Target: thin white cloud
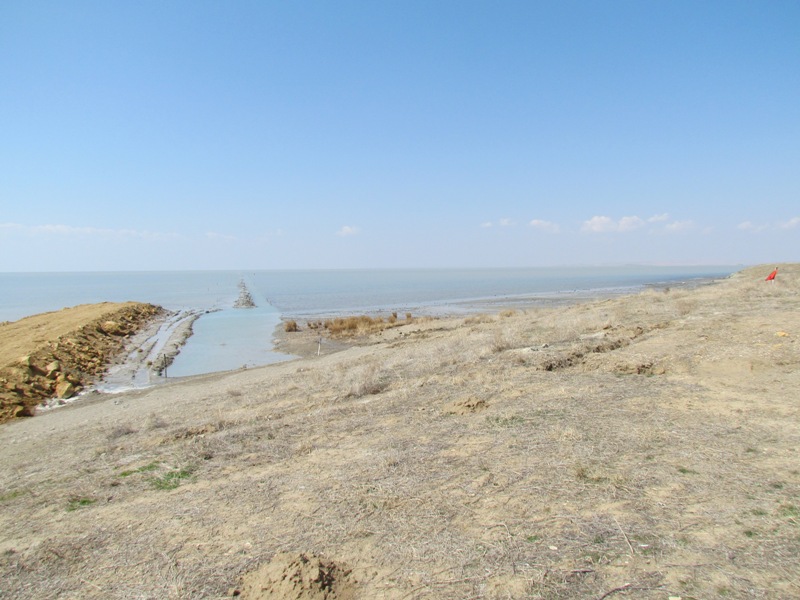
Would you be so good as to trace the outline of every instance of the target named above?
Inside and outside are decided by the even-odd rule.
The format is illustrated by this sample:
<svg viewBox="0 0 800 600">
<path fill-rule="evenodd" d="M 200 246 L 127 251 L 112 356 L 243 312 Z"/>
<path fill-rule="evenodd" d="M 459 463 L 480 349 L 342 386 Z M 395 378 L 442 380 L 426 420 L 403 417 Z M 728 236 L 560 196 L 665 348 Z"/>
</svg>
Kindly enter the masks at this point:
<svg viewBox="0 0 800 600">
<path fill-rule="evenodd" d="M 616 223 L 610 218 L 606 216 L 595 216 L 584 222 L 582 226 L 582 231 L 597 233 L 616 231 Z"/>
<path fill-rule="evenodd" d="M 482 228 L 490 228 L 493 226 L 492 222 L 488 221 L 483 223 L 479 226 Z"/>
<path fill-rule="evenodd" d="M 631 216 L 627 217 L 623 217 L 619 222 L 619 231 L 621 232 L 630 231 L 638 228 L 644 225 L 644 221 L 637 216 Z"/>
<path fill-rule="evenodd" d="M 669 214 L 667 213 L 661 213 L 663 214 L 655 215 L 653 216 L 648 219 L 648 222 L 652 223 L 659 222 L 667 221 L 669 218 Z"/>
<path fill-rule="evenodd" d="M 535 229 L 546 232 L 551 233 L 559 233 L 560 227 L 555 223 L 549 221 L 537 219 L 534 219 L 529 222 L 529 226 Z"/>
<path fill-rule="evenodd" d="M 759 224 L 748 221 L 741 222 L 737 225 L 737 229 L 744 231 L 748 231 L 756 233 L 768 230 L 785 230 L 800 227 L 800 217 L 794 217 L 785 221 L 781 221 L 771 224 L 763 223 Z"/>
<path fill-rule="evenodd" d="M 512 220 L 508 218 L 503 218 L 499 220 L 499 225 L 503 227 L 506 227 L 511 226 L 514 224 Z"/>
<path fill-rule="evenodd" d="M 795 217 L 786 221 L 778 223 L 778 227 L 782 229 L 792 229 L 796 227 L 800 226 L 800 217 Z"/>
<path fill-rule="evenodd" d="M 687 231 L 695 228 L 695 223 L 691 220 L 685 220 L 681 221 L 674 221 L 664 226 L 664 230 L 669 233 L 678 233 Z"/>
<path fill-rule="evenodd" d="M 750 221 L 745 221 L 738 224 L 737 229 L 745 231 L 758 232 L 765 231 L 769 226 L 765 224 L 755 224 Z"/>
<path fill-rule="evenodd" d="M 606 216 L 595 216 L 583 223 L 581 230 L 585 232 L 596 233 L 627 232 L 640 228 L 645 222 L 637 216 L 630 216 L 622 217 L 618 222 Z"/>
<path fill-rule="evenodd" d="M 338 236 L 344 237 L 356 235 L 360 232 L 359 228 L 352 226 L 344 225 L 346 226 L 341 227 L 337 233 Z"/>
</svg>

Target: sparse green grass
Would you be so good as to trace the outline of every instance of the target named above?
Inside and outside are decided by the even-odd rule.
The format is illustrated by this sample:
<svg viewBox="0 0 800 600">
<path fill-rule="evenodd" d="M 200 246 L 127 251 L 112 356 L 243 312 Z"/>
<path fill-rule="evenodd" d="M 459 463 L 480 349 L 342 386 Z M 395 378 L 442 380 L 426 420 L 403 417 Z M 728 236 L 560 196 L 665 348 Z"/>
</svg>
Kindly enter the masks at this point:
<svg viewBox="0 0 800 600">
<path fill-rule="evenodd" d="M 698 472 L 689 468 L 681 466 L 677 468 L 678 472 L 685 475 L 694 474 L 698 474 Z"/>
<path fill-rule="evenodd" d="M 187 468 L 168 472 L 158 477 L 153 477 L 150 481 L 153 488 L 160 490 L 173 490 L 180 486 L 182 481 L 191 477 L 193 469 Z"/>
<path fill-rule="evenodd" d="M 21 496 L 25 493 L 25 490 L 18 489 L 14 490 L 0 494 L 0 502 L 4 502 L 8 501 L 13 500 Z"/>
<path fill-rule="evenodd" d="M 527 419 L 517 415 L 510 416 L 489 416 L 485 419 L 490 426 L 501 428 L 507 428 L 519 426 L 525 423 Z"/>
<path fill-rule="evenodd" d="M 525 538 L 528 543 L 534 543 L 540 540 L 540 536 L 536 535 L 530 535 Z"/>
<path fill-rule="evenodd" d="M 118 474 L 119 477 L 127 477 L 133 475 L 133 474 L 149 472 L 156 470 L 160 464 L 157 462 L 153 462 L 149 464 L 138 468 L 133 470 L 127 470 L 123 471 Z"/>
<path fill-rule="evenodd" d="M 86 497 L 71 497 L 68 501 L 66 510 L 70 512 L 85 508 L 92 505 L 98 501 L 94 498 Z"/>
<path fill-rule="evenodd" d="M 797 520 L 800 519 L 800 508 L 795 505 L 790 503 L 786 503 L 781 505 L 778 511 L 779 516 L 787 518 L 791 521 L 796 524 L 800 524 L 800 521 Z"/>
</svg>

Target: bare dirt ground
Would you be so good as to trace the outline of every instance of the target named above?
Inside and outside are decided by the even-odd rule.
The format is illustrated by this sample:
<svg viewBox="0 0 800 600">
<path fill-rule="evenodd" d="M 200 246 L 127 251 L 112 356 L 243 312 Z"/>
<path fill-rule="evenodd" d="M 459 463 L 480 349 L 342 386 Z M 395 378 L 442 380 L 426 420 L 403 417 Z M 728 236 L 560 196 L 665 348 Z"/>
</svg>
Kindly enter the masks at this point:
<svg viewBox="0 0 800 600">
<path fill-rule="evenodd" d="M 656 291 L 569 307 L 446 320 L 415 331 L 413 324 L 340 352 L 107 397 L 102 395 L 0 428 L 0 598 L 386 598 L 594 598 L 795 598 L 800 596 L 800 352 L 800 265 L 783 265 L 774 284 L 763 281 L 771 266 L 746 270 L 716 284 L 692 290 Z"/>
</svg>

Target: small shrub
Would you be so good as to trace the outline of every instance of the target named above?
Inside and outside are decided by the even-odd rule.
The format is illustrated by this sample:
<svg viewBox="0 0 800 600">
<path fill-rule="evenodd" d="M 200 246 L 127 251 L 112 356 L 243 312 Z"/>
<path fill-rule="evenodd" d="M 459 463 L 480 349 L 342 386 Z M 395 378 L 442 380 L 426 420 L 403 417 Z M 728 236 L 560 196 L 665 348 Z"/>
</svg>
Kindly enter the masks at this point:
<svg viewBox="0 0 800 600">
<path fill-rule="evenodd" d="M 326 330 L 332 335 L 354 335 L 359 333 L 366 334 L 382 330 L 384 327 L 384 322 L 380 317 L 374 318 L 365 315 L 351 317 L 330 319 L 325 321 L 323 325 Z"/>
<path fill-rule="evenodd" d="M 511 348 L 511 343 L 502 332 L 495 332 L 492 343 L 491 348 L 492 352 L 498 353 L 502 352 Z"/>
<path fill-rule="evenodd" d="M 113 440 L 129 435 L 136 433 L 137 430 L 133 428 L 130 424 L 124 424 L 113 427 L 108 434 L 108 440 Z"/>
<path fill-rule="evenodd" d="M 609 483 L 609 478 L 595 472 L 585 465 L 579 464 L 575 468 L 575 476 L 577 480 L 584 483 L 599 484 Z"/>
<path fill-rule="evenodd" d="M 299 331 L 298 323 L 294 320 L 290 320 L 286 322 L 284 326 L 285 332 L 295 332 Z"/>
<path fill-rule="evenodd" d="M 487 315 L 481 314 L 482 315 L 477 315 L 470 317 L 464 318 L 464 325 L 476 325 L 486 323 L 493 321 L 491 317 Z"/>
<path fill-rule="evenodd" d="M 151 413 L 148 417 L 145 423 L 146 429 L 151 430 L 159 429 L 167 427 L 168 423 L 159 415 L 155 413 Z"/>
<path fill-rule="evenodd" d="M 374 364 L 372 365 L 366 365 L 360 368 L 352 370 L 349 375 L 349 390 L 345 397 L 354 398 L 358 398 L 370 395 L 375 395 L 381 393 L 389 387 L 390 381 L 390 375 Z"/>
</svg>

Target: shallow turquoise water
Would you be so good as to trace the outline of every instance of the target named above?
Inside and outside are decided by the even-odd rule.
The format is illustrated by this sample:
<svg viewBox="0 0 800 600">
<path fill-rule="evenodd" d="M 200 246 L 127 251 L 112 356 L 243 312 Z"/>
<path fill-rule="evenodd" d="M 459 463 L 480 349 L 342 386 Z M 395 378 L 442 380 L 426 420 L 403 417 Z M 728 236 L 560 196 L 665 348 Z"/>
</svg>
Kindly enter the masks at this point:
<svg viewBox="0 0 800 600">
<path fill-rule="evenodd" d="M 273 307 L 268 305 L 255 308 L 243 309 L 229 309 L 207 314 L 194 323 L 192 336 L 168 369 L 168 375 L 172 377 L 236 369 L 274 363 L 290 358 L 284 354 L 272 352 L 272 340 L 274 329 L 280 322 L 280 313 Z"/>
</svg>

